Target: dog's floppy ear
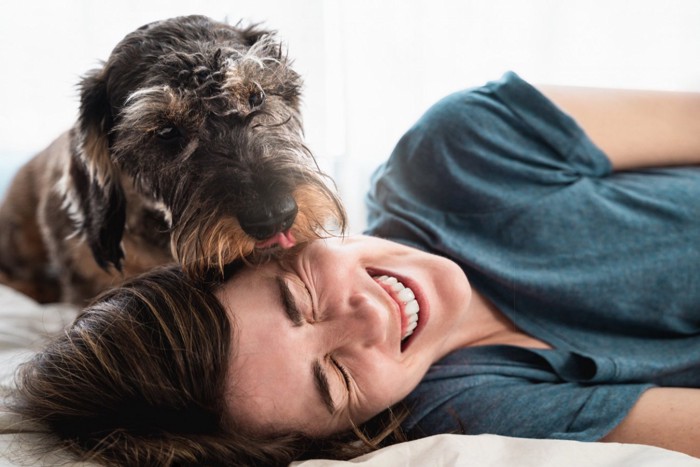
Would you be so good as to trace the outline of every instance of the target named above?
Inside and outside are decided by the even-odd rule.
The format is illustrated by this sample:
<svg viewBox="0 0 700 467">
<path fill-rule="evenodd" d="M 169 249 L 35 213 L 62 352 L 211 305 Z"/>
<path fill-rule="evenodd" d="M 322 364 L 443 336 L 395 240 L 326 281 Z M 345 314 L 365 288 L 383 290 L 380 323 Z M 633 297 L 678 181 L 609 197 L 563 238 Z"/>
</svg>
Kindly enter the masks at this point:
<svg viewBox="0 0 700 467">
<path fill-rule="evenodd" d="M 113 119 L 104 75 L 101 69 L 86 76 L 80 84 L 81 96 L 80 112 L 77 130 L 77 145 L 74 152 L 71 170 L 71 177 L 75 185 L 81 217 L 81 228 L 97 262 L 104 269 L 108 269 L 110 264 L 121 271 L 121 261 L 124 256 L 121 246 L 126 217 L 126 201 L 119 177 L 119 173 L 110 156 L 110 131 L 113 125 Z"/>
</svg>

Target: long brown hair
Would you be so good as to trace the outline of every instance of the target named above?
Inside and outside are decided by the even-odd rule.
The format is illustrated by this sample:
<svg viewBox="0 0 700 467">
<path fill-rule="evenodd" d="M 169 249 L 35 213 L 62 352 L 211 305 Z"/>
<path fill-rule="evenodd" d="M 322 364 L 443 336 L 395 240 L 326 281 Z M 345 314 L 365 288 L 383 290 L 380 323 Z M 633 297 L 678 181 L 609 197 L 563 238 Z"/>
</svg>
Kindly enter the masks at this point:
<svg viewBox="0 0 700 467">
<path fill-rule="evenodd" d="M 187 279 L 177 266 L 154 270 L 102 295 L 79 315 L 70 327 L 17 371 L 17 389 L 10 406 L 28 419 L 46 424 L 57 437 L 61 446 L 75 453 L 83 460 L 122 465 L 285 465 L 295 459 L 313 457 L 350 458 L 400 439 L 399 421 L 388 411 L 371 422 L 367 427 L 322 440 L 315 440 L 299 433 L 286 433 L 265 437 L 251 435 L 226 410 L 223 397 L 229 359 L 232 354 L 232 325 L 224 309 L 214 296 L 211 283 L 196 283 Z"/>
</svg>

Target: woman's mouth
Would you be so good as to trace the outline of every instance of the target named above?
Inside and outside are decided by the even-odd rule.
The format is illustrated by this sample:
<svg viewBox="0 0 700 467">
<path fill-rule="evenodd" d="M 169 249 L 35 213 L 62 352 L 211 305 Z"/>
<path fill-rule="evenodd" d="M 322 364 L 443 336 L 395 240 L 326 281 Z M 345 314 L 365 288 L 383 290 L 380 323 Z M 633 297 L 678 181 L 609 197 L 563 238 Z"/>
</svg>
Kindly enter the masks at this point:
<svg viewBox="0 0 700 467">
<path fill-rule="evenodd" d="M 402 314 L 402 335 L 401 342 L 403 351 L 408 338 L 413 334 L 418 325 L 420 310 L 420 306 L 412 289 L 406 286 L 395 277 L 387 275 L 373 276 L 373 279 L 384 288 L 399 306 Z"/>
</svg>

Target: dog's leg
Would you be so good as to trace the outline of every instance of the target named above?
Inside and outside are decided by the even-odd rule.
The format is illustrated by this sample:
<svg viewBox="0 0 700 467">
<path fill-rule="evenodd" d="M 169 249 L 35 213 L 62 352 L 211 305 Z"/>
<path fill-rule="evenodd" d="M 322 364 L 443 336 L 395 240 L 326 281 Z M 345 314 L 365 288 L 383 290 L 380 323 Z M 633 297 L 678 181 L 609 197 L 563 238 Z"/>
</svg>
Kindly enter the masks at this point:
<svg viewBox="0 0 700 467">
<path fill-rule="evenodd" d="M 46 162 L 43 152 L 23 166 L 15 177 L 0 207 L 0 283 L 7 285 L 41 302 L 51 302 L 60 300 L 60 289 L 58 281 L 49 263 L 46 249 L 37 217 L 37 209 L 41 195 L 49 188 L 40 185 L 39 180 L 43 179 L 42 172 Z"/>
</svg>

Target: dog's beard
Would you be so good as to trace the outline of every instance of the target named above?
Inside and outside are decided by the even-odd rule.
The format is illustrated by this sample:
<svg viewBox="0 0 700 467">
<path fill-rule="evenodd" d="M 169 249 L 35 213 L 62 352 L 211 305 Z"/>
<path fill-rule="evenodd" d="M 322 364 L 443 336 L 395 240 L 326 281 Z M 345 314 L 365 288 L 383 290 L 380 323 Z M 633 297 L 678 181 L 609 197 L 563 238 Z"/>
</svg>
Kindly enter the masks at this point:
<svg viewBox="0 0 700 467">
<path fill-rule="evenodd" d="M 236 217 L 215 211 L 204 213 L 190 203 L 177 224 L 173 226 L 171 237 L 171 247 L 173 256 L 182 266 L 187 275 L 193 278 L 210 277 L 213 272 L 222 276 L 226 265 L 236 260 L 242 259 L 247 262 L 255 263 L 288 253 L 278 247 L 268 248 L 258 248 L 259 241 L 244 232 Z M 323 185 L 310 183 L 302 185 L 294 191 L 293 195 L 299 207 L 298 214 L 289 232 L 298 246 L 309 241 L 342 233 L 344 229 L 346 217 L 339 199 Z"/>
</svg>

